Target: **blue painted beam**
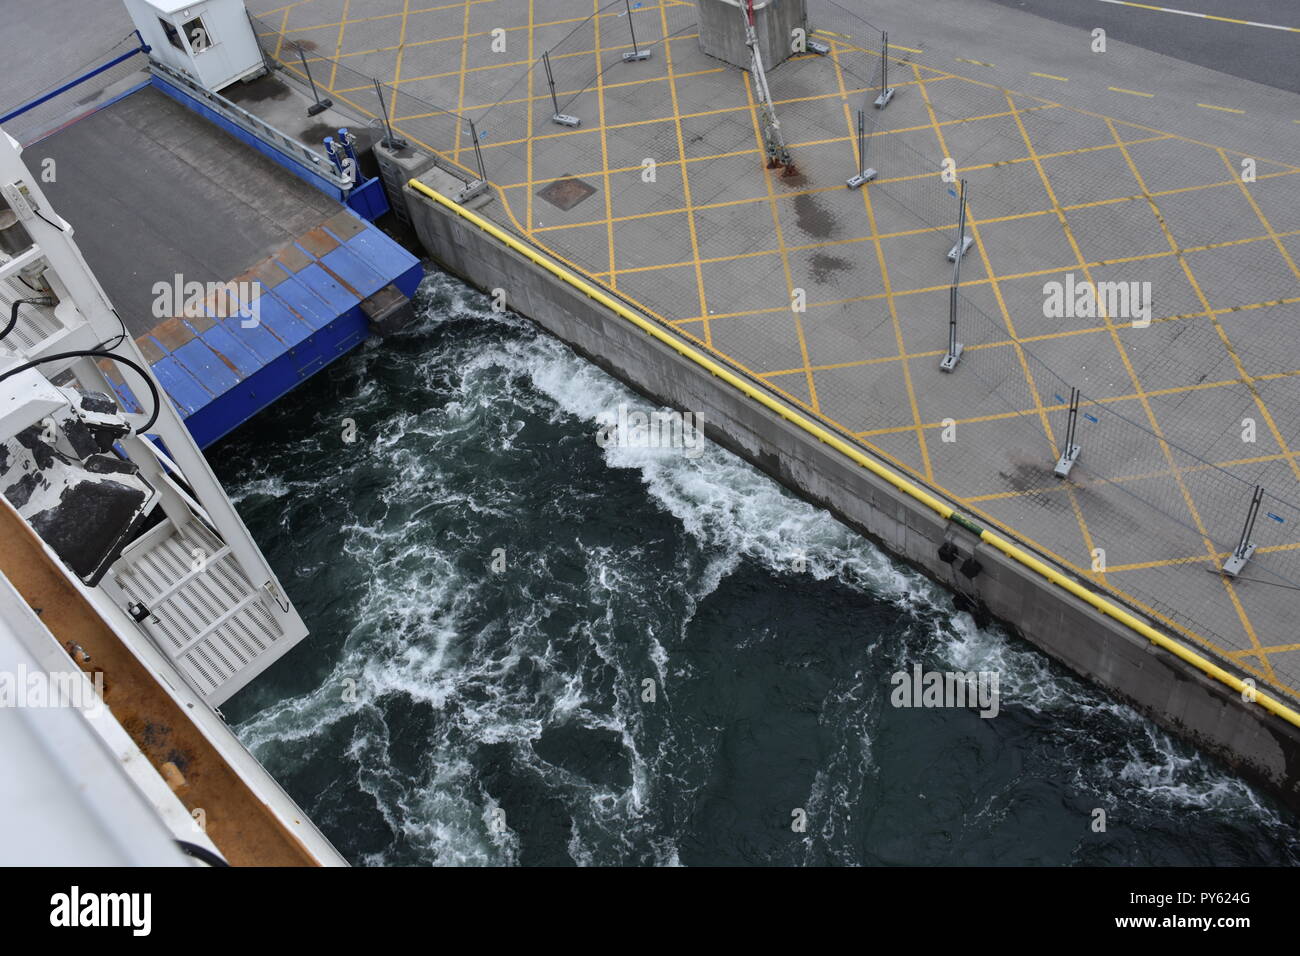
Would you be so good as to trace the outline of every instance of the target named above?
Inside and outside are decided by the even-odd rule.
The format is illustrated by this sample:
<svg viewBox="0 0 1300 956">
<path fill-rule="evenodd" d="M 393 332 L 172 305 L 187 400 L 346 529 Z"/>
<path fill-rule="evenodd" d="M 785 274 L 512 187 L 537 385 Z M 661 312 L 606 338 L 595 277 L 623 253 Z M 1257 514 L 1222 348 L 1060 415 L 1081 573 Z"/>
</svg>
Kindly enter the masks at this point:
<svg viewBox="0 0 1300 956">
<path fill-rule="evenodd" d="M 142 52 L 147 54 L 151 48 L 145 44 L 138 30 L 133 31 L 140 42 L 140 46 L 111 60 L 92 70 L 80 75 L 49 92 L 12 110 L 0 117 L 0 125 L 22 115 L 118 64 Z"/>
</svg>

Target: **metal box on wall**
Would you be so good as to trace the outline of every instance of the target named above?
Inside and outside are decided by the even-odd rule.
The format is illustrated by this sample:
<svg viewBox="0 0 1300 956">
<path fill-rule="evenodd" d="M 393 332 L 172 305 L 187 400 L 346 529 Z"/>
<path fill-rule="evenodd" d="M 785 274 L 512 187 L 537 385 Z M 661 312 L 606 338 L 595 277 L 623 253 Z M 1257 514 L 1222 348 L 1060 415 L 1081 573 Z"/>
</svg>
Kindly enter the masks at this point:
<svg viewBox="0 0 1300 956">
<path fill-rule="evenodd" d="M 251 24 L 243 0 L 125 0 L 125 5 L 134 24 L 151 49 L 151 56 L 195 78 L 209 91 L 217 92 L 235 82 L 264 72 L 265 67 L 258 41 Z"/>
<path fill-rule="evenodd" d="M 746 70 L 750 68 L 751 58 L 745 42 L 745 23 L 747 0 L 696 0 L 699 12 L 699 44 L 706 54 Z M 753 0 L 756 32 L 764 65 L 768 71 L 774 68 L 792 55 L 795 29 L 808 31 L 806 0 Z"/>
</svg>

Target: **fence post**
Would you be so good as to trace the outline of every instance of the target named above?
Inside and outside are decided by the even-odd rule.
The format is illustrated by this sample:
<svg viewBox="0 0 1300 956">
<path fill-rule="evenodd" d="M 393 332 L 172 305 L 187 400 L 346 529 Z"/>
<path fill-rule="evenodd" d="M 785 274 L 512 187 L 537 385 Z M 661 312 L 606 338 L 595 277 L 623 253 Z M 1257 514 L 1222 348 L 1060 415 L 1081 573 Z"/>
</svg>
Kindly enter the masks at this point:
<svg viewBox="0 0 1300 956">
<path fill-rule="evenodd" d="M 580 120 L 574 116 L 560 112 L 555 82 L 549 56 L 549 50 L 541 54 L 553 103 L 553 110 L 552 121 L 559 125 L 570 127 L 576 127 L 580 126 Z"/>
<path fill-rule="evenodd" d="M 1250 540 L 1263 496 L 1263 487 L 1257 484 L 1254 488 L 1246 519 L 1236 547 L 1222 567 L 1223 576 L 1236 578 L 1255 552 L 1256 546 Z"/>
<path fill-rule="evenodd" d="M 315 102 L 307 108 L 307 115 L 315 116 L 334 106 L 329 98 L 322 99 L 319 94 L 302 47 L 295 43 L 295 47 L 298 53 L 312 92 Z"/>
<path fill-rule="evenodd" d="M 275 68 L 275 64 L 263 45 L 258 32 L 257 21 L 250 12 L 246 10 L 246 15 L 254 36 L 258 37 L 258 46 L 262 59 L 264 69 L 267 75 L 271 74 Z M 139 36 L 139 30 L 135 31 Z"/>
<path fill-rule="evenodd" d="M 958 240 L 947 256 L 954 264 L 954 274 L 950 292 L 950 307 L 948 345 L 947 353 L 940 363 L 940 371 L 949 372 L 954 371 L 963 351 L 963 345 L 957 341 L 957 308 L 961 261 L 972 240 L 965 233 L 966 209 L 966 182 L 963 178 L 960 183 L 958 229 Z"/>
<path fill-rule="evenodd" d="M 955 263 L 954 274 L 954 285 L 959 283 L 960 262 L 973 243 L 972 237 L 965 232 L 966 213 L 967 203 L 966 198 L 967 184 L 963 178 L 960 182 L 958 228 L 956 242 L 946 255 L 949 260 Z"/>
<path fill-rule="evenodd" d="M 455 202 L 462 204 L 487 191 L 488 187 L 484 162 L 476 125 L 472 119 L 465 118 L 469 125 L 478 171 L 478 178 L 465 185 L 455 196 Z"/>
<path fill-rule="evenodd" d="M 882 109 L 892 100 L 895 91 L 888 83 L 888 43 L 887 32 L 882 32 L 881 36 L 882 40 L 881 67 L 882 71 L 881 92 L 874 102 L 875 108 Z"/>
<path fill-rule="evenodd" d="M 861 110 L 857 111 L 857 155 L 858 163 L 854 175 L 846 181 L 847 187 L 853 189 L 858 188 L 875 178 L 877 174 L 876 170 L 867 166 L 865 128 L 865 113 Z"/>
<path fill-rule="evenodd" d="M 622 57 L 625 62 L 632 62 L 646 60 L 650 58 L 651 54 L 650 50 L 641 51 L 638 47 L 633 24 L 633 13 L 630 4 L 630 0 L 625 0 L 626 13 L 633 50 L 629 53 L 625 52 Z"/>
<path fill-rule="evenodd" d="M 1078 459 L 1081 451 L 1080 446 L 1075 442 L 1078 412 L 1081 393 L 1078 388 L 1072 386 L 1068 414 L 1066 436 L 1062 452 L 1054 469 L 1054 475 L 1059 478 L 1067 478 L 1073 466 Z"/>
<path fill-rule="evenodd" d="M 384 99 L 379 81 L 376 77 L 373 82 L 379 102 L 385 126 L 386 134 L 381 143 L 385 148 L 397 150 L 407 148 L 409 144 L 402 138 L 394 136 L 392 129 L 387 105 Z"/>
</svg>

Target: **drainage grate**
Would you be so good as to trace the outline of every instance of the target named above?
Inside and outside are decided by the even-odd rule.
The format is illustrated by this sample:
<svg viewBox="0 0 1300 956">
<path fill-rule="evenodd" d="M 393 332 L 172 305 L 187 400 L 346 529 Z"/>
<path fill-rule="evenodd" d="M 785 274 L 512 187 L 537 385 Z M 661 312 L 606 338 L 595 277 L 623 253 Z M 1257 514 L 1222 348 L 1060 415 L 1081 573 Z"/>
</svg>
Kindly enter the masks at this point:
<svg viewBox="0 0 1300 956">
<path fill-rule="evenodd" d="M 568 211 L 595 193 L 596 189 L 584 181 L 575 177 L 569 176 L 551 183 L 539 191 L 536 195 L 562 211 Z"/>
</svg>

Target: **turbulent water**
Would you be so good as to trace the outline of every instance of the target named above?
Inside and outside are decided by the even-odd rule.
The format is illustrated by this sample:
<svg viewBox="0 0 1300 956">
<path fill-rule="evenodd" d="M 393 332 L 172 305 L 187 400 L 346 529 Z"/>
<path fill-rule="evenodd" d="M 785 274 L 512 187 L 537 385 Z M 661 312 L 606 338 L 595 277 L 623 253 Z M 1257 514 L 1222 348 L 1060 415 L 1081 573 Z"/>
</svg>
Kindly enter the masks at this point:
<svg viewBox="0 0 1300 956">
<path fill-rule="evenodd" d="M 1219 766 L 1015 640 L 954 610 L 951 596 L 715 445 L 698 454 L 597 443 L 598 424 L 622 405 L 649 410 L 649 404 L 518 317 L 492 312 L 488 299 L 442 275 L 430 275 L 421 293 L 418 327 L 338 362 L 211 453 L 221 477 L 313 634 L 224 709 L 243 739 L 349 860 L 360 865 L 493 864 L 1297 864 L 1296 818 Z M 973 709 L 894 708 L 889 675 L 919 663 L 927 670 L 998 671 L 1001 712 L 986 720 Z"/>
</svg>

